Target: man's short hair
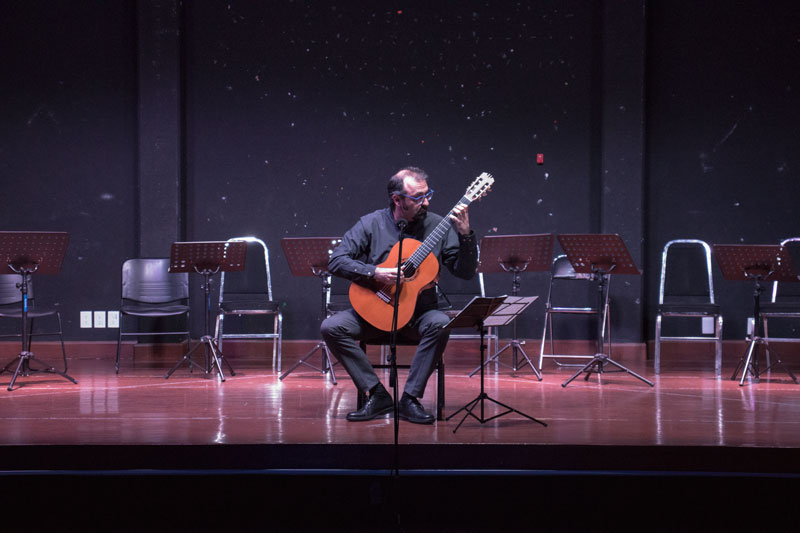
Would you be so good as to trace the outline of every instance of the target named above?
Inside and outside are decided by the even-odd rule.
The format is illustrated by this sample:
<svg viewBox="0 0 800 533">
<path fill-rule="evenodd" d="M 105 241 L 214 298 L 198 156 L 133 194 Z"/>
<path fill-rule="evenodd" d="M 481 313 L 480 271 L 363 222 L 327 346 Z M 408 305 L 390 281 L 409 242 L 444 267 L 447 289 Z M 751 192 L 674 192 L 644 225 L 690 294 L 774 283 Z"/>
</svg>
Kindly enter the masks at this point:
<svg viewBox="0 0 800 533">
<path fill-rule="evenodd" d="M 390 179 L 387 186 L 387 189 L 389 197 L 389 204 L 390 208 L 394 207 L 392 196 L 396 194 L 400 194 L 404 192 L 404 179 L 407 177 L 411 177 L 418 181 L 428 181 L 428 176 L 426 172 L 418 167 L 409 166 L 401 169 L 394 174 Z"/>
</svg>

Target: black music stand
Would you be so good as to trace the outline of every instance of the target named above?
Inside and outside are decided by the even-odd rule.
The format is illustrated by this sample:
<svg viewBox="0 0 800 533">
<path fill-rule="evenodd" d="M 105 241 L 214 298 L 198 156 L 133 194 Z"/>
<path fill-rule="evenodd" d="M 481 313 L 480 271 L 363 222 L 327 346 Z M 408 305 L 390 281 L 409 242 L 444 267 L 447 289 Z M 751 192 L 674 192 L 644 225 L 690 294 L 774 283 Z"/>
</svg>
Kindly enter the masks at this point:
<svg viewBox="0 0 800 533">
<path fill-rule="evenodd" d="M 217 369 L 220 380 L 224 383 L 225 377 L 220 363 L 225 359 L 218 345 L 218 341 L 211 333 L 211 296 L 210 292 L 213 275 L 221 271 L 230 272 L 245 270 L 246 241 L 198 241 L 196 242 L 173 242 L 171 248 L 169 273 L 195 272 L 203 276 L 203 286 L 205 298 L 204 335 L 199 343 L 190 349 L 173 368 L 166 373 L 165 379 L 169 378 L 184 362 L 189 363 L 191 372 L 192 367 L 198 367 L 208 375 L 211 371 L 211 363 Z M 205 365 L 201 366 L 191 358 L 192 353 L 201 346 L 205 346 Z M 224 360 L 233 377 L 235 373 L 229 362 Z"/>
<path fill-rule="evenodd" d="M 558 239 L 576 273 L 591 274 L 594 281 L 597 281 L 597 350 L 593 358 L 561 385 L 565 387 L 582 373 L 586 372 L 585 380 L 588 380 L 593 372 L 600 374 L 604 372 L 604 367 L 609 364 L 635 377 L 653 387 L 653 383 L 612 359 L 603 352 L 603 312 L 608 280 L 612 273 L 617 274 L 641 275 L 619 234 L 558 234 Z"/>
<path fill-rule="evenodd" d="M 28 286 L 32 274 L 59 274 L 69 239 L 69 234 L 65 232 L 21 232 L 9 231 L 0 233 L 0 274 L 17 274 L 21 276 L 21 282 L 18 286 L 22 294 L 21 305 L 22 333 L 22 349 L 18 356 L 18 364 L 7 390 L 11 392 L 19 375 L 29 376 L 31 372 L 43 372 L 57 374 L 70 381 L 77 384 L 75 379 L 66 374 L 67 368 L 66 356 L 64 360 L 65 367 L 63 372 L 48 366 L 41 369 L 34 369 L 29 366 L 32 361 L 40 362 L 30 350 L 30 338 L 33 333 L 28 331 Z M 5 372 L 14 363 L 12 359 L 0 372 Z"/>
<path fill-rule="evenodd" d="M 552 256 L 553 234 L 533 234 L 531 235 L 496 235 L 482 237 L 480 245 L 480 259 L 478 271 L 485 273 L 512 273 L 512 296 L 518 296 L 520 287 L 520 274 L 524 272 L 549 271 Z M 520 352 L 539 380 L 543 380 L 541 374 L 522 347 L 525 342 L 517 339 L 517 325 L 515 319 L 512 323 L 512 340 L 505 346 L 483 362 L 483 366 L 492 361 L 499 362 L 498 358 L 507 348 L 512 350 L 512 362 L 510 366 L 513 371 L 518 371 L 518 354 Z M 476 368 L 468 375 L 472 377 L 480 368 Z"/>
<path fill-rule="evenodd" d="M 740 368 L 744 370 L 739 384 L 742 387 L 749 372 L 757 381 L 760 377 L 757 348 L 762 345 L 769 346 L 769 340 L 763 337 L 763 325 L 760 315 L 760 295 L 763 290 L 762 283 L 775 281 L 782 282 L 798 282 L 798 277 L 788 251 L 780 245 L 712 245 L 713 252 L 724 278 L 728 280 L 741 281 L 750 280 L 754 281 L 754 325 L 748 349 L 739 362 L 731 378 L 735 380 Z M 775 354 L 776 361 L 763 372 L 769 371 L 773 366 L 779 366 L 798 384 L 797 378 L 781 361 L 779 356 L 770 348 L 770 355 Z"/>
<path fill-rule="evenodd" d="M 290 267 L 293 276 L 318 276 L 322 283 L 322 321 L 327 315 L 327 305 L 330 300 L 331 284 L 331 275 L 328 270 L 328 261 L 333 249 L 341 242 L 341 237 L 313 237 L 309 238 L 281 238 L 281 245 Z M 323 374 L 329 372 L 333 385 L 338 384 L 333 367 L 334 363 L 327 345 L 322 340 L 279 377 L 281 381 L 300 365 L 305 365 Z M 317 367 L 306 361 L 313 356 L 317 351 L 321 351 L 321 367 Z"/>
<path fill-rule="evenodd" d="M 484 388 L 485 332 L 487 326 L 497 327 L 506 325 L 514 321 L 520 313 L 538 297 L 501 296 L 492 298 L 474 297 L 466 307 L 447 324 L 446 328 L 477 328 L 480 332 L 480 358 L 481 364 L 479 364 L 481 388 L 478 396 L 461 408 L 446 418 L 448 421 L 460 412 L 465 410 L 465 415 L 453 431 L 455 433 L 468 416 L 472 416 L 482 424 L 489 421 L 513 412 L 540 424 L 546 427 L 547 424 L 496 400 L 487 395 Z M 488 401 L 507 409 L 486 419 L 484 402 Z M 480 403 L 480 416 L 475 415 L 473 409 Z"/>
</svg>

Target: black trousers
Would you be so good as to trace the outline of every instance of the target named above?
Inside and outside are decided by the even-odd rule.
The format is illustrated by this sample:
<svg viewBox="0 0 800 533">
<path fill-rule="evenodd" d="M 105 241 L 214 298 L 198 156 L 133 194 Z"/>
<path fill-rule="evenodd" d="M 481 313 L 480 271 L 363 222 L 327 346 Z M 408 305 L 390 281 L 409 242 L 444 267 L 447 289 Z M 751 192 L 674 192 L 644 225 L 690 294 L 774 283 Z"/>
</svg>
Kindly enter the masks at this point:
<svg viewBox="0 0 800 533">
<path fill-rule="evenodd" d="M 353 310 L 349 309 L 335 314 L 325 319 L 321 326 L 321 334 L 331 352 L 344 367 L 360 391 L 367 392 L 380 381 L 366 355 L 360 346 L 360 341 L 371 343 L 389 342 L 389 333 L 376 328 L 363 319 Z M 408 324 L 398 331 L 398 342 L 418 344 L 404 389 L 409 395 L 419 398 L 423 396 L 428 379 L 433 372 L 446 347 L 450 332 L 444 328 L 450 319 L 442 312 L 437 310 L 430 310 L 414 316 Z"/>
</svg>

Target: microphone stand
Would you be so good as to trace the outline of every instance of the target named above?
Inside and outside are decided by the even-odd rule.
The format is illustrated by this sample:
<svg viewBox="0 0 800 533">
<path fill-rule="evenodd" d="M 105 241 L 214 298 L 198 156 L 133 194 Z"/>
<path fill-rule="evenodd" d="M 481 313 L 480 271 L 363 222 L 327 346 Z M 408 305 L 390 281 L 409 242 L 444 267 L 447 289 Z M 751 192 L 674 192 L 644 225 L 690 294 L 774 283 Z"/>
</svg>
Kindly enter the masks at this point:
<svg viewBox="0 0 800 533">
<path fill-rule="evenodd" d="M 390 385 L 393 389 L 394 440 L 395 462 L 395 474 L 399 474 L 399 465 L 398 461 L 399 447 L 399 412 L 397 368 L 396 356 L 397 348 L 397 327 L 400 292 L 402 287 L 401 280 L 403 258 L 402 251 L 404 232 L 408 222 L 401 220 L 396 224 L 399 229 L 398 244 L 398 257 L 397 272 L 395 286 L 395 295 L 393 305 L 393 316 L 390 337 Z"/>
</svg>

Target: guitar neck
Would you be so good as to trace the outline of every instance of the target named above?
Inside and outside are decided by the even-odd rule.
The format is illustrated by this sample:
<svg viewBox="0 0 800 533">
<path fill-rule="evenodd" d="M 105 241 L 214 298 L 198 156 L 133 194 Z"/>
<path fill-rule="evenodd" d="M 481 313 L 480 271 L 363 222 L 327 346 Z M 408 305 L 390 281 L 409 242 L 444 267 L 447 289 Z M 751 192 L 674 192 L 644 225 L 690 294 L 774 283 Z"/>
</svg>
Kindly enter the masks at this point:
<svg viewBox="0 0 800 533">
<path fill-rule="evenodd" d="M 432 232 L 422 243 L 419 247 L 408 260 L 416 269 L 441 240 L 450 228 L 452 224 L 450 217 L 454 209 L 460 205 L 469 205 L 470 201 L 465 195 L 443 218 Z"/>
</svg>

